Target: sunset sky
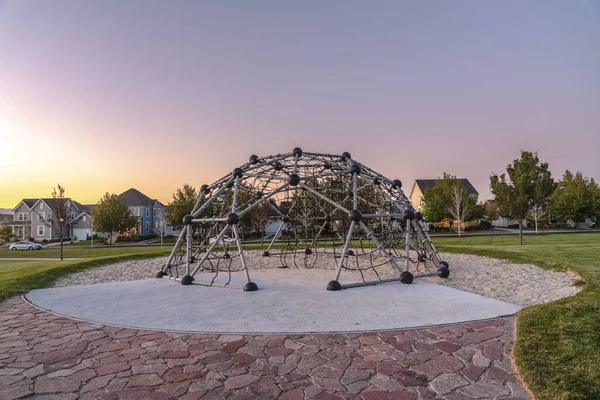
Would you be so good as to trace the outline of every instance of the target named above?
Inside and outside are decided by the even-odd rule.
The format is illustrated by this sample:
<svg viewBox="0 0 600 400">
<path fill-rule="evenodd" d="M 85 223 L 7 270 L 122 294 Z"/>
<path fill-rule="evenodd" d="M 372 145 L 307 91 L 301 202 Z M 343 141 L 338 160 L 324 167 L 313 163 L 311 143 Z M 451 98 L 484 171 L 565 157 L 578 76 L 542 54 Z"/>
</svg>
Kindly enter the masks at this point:
<svg viewBox="0 0 600 400">
<path fill-rule="evenodd" d="M 402 179 L 407 196 L 415 178 L 435 178 L 446 172 L 470 179 L 484 199 L 489 198 L 489 174 L 503 172 L 522 149 L 537 151 L 558 179 L 567 168 L 600 179 L 600 2 L 596 1 L 226 1 L 56 1 L 0 0 L 0 207 L 13 208 L 22 198 L 48 197 L 58 182 L 66 188 L 66 195 L 82 203 L 96 203 L 104 192 L 120 193 L 132 186 L 166 204 L 175 190 L 186 182 L 196 186 L 213 181 L 246 161 L 251 153 L 262 155 L 287 152 L 297 145 L 307 151 L 337 153 L 349 151 L 354 158 L 393 179 Z"/>
</svg>

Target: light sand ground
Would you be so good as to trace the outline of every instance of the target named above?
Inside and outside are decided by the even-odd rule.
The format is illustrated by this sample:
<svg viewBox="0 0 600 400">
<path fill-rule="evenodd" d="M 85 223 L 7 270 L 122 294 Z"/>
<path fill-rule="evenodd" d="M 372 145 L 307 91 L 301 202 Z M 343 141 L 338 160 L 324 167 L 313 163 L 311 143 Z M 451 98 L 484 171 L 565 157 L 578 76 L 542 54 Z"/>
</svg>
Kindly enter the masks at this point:
<svg viewBox="0 0 600 400">
<path fill-rule="evenodd" d="M 435 277 L 422 278 L 429 282 L 447 286 L 524 306 L 549 302 L 576 294 L 580 289 L 572 284 L 578 279 L 574 273 L 549 271 L 533 265 L 523 264 L 512 264 L 505 261 L 478 256 L 459 254 L 442 254 L 441 257 L 449 263 L 451 272 L 448 280 Z M 281 268 L 281 258 L 277 256 L 262 257 L 262 252 L 250 251 L 245 253 L 251 276 L 253 270 L 261 270 L 272 279 L 312 281 L 334 280 L 336 266 L 334 257 L 322 253 L 317 256 L 309 256 L 305 269 L 304 255 L 298 255 L 295 263 L 292 256 L 286 257 L 285 261 L 290 268 Z M 129 261 L 98 268 L 70 275 L 57 281 L 56 286 L 83 285 L 106 282 L 129 281 L 153 278 L 166 262 L 166 257 L 153 259 Z M 343 271 L 339 281 L 343 283 L 361 281 L 361 274 L 357 271 Z M 398 277 L 398 272 L 388 265 L 376 268 L 380 278 Z M 369 269 L 363 272 L 365 280 L 374 280 L 378 277 Z M 232 268 L 238 269 L 239 258 L 232 258 Z M 373 264 L 377 265 L 382 262 L 383 258 L 373 259 Z M 370 265 L 370 261 L 362 259 L 363 264 Z M 221 264 L 218 268 L 227 268 L 227 264 Z M 183 276 L 183 266 L 178 272 Z"/>
</svg>

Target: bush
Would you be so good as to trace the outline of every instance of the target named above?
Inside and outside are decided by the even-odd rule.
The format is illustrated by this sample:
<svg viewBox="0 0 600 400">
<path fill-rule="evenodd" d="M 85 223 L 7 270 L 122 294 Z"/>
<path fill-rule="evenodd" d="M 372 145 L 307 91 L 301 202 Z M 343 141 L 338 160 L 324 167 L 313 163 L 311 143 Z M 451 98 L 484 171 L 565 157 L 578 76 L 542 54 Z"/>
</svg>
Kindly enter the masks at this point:
<svg viewBox="0 0 600 400">
<path fill-rule="evenodd" d="M 48 240 L 47 239 L 43 239 L 42 242 L 43 243 L 48 243 Z"/>
<path fill-rule="evenodd" d="M 479 230 L 488 230 L 492 229 L 492 225 L 491 222 L 485 220 L 481 220 L 478 226 Z"/>
<path fill-rule="evenodd" d="M 34 242 L 35 239 L 32 237 L 28 237 L 28 241 L 33 242 Z"/>
</svg>

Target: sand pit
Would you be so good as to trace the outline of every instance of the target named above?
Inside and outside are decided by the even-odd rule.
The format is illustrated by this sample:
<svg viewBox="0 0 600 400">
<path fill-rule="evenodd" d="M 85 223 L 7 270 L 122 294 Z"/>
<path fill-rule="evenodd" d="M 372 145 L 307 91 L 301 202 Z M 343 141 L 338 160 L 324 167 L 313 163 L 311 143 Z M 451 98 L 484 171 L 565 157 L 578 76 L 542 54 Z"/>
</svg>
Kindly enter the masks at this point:
<svg viewBox="0 0 600 400">
<path fill-rule="evenodd" d="M 448 279 L 433 277 L 424 279 L 425 281 L 446 286 L 523 306 L 545 303 L 576 294 L 581 289 L 573 285 L 577 277 L 574 273 L 549 271 L 530 264 L 513 264 L 506 261 L 471 255 L 457 254 L 442 254 L 442 259 L 449 261 L 451 273 Z M 260 251 L 246 251 L 251 278 L 253 271 L 263 270 L 271 270 L 268 275 L 271 281 L 294 279 L 307 282 L 318 282 L 334 279 L 335 265 L 332 259 L 322 254 L 313 262 L 307 263 L 308 269 L 304 268 L 304 258 L 298 255 L 295 264 L 290 256 L 287 260 L 289 268 L 280 268 L 280 257 L 263 258 Z M 89 285 L 99 283 L 154 279 L 154 275 L 164 265 L 166 258 L 158 258 L 123 262 L 70 275 L 57 281 L 55 286 Z M 361 274 L 355 271 L 343 271 L 341 278 L 342 283 L 361 281 Z M 398 273 L 388 266 L 378 269 L 381 278 L 395 277 Z M 374 274 L 365 272 L 365 279 L 370 280 L 375 278 Z"/>
</svg>

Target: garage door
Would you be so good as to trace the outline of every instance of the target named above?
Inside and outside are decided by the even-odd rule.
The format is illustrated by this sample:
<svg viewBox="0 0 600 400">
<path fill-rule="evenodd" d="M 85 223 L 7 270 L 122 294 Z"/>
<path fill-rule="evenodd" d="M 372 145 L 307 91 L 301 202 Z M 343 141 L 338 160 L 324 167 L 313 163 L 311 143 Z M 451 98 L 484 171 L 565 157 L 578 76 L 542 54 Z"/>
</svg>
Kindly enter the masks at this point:
<svg viewBox="0 0 600 400">
<path fill-rule="evenodd" d="M 76 236 L 78 241 L 81 240 L 86 240 L 86 236 L 90 234 L 90 230 L 87 228 L 74 228 L 73 231 L 73 235 Z"/>
</svg>

